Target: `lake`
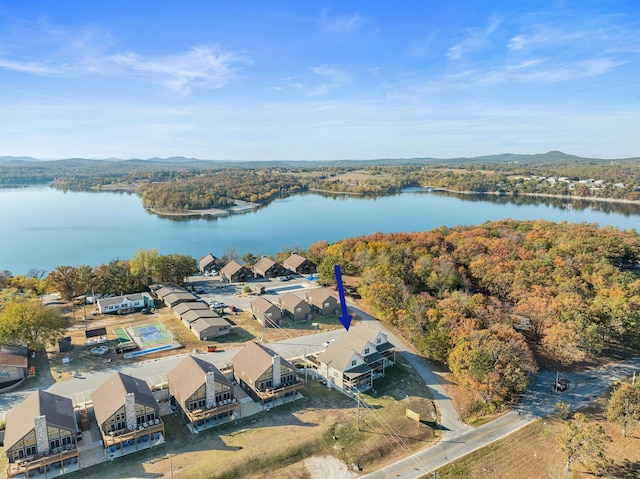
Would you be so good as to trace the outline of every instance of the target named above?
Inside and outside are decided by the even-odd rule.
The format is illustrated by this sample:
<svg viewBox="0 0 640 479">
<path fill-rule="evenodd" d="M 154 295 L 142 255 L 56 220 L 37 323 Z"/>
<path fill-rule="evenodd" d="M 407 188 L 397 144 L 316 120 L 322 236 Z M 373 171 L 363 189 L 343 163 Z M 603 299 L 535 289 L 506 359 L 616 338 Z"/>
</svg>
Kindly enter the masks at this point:
<svg viewBox="0 0 640 479">
<path fill-rule="evenodd" d="M 279 251 L 298 246 L 306 249 L 316 241 L 325 240 L 330 243 L 345 238 L 380 232 L 404 232 L 427 231 L 441 226 L 472 225 L 503 218 L 595 223 L 619 228 L 640 230 L 640 207 L 633 205 L 606 203 L 569 203 L 565 201 L 526 197 L 516 198 L 482 195 L 460 196 L 429 192 L 421 189 L 411 189 L 398 194 L 382 197 L 328 196 L 316 194 L 304 194 L 276 200 L 269 205 L 250 212 L 215 218 L 194 217 L 175 219 L 159 217 L 146 211 L 138 197 L 131 193 L 59 191 L 45 186 L 0 190 L 0 270 L 8 270 L 14 274 L 26 274 L 32 269 L 50 271 L 60 265 L 82 265 L 97 266 L 115 259 L 130 259 L 138 250 L 156 248 L 160 254 L 179 253 L 198 258 L 208 253 L 220 256 L 233 251 L 241 256 L 247 253 L 272 255 Z"/>
</svg>

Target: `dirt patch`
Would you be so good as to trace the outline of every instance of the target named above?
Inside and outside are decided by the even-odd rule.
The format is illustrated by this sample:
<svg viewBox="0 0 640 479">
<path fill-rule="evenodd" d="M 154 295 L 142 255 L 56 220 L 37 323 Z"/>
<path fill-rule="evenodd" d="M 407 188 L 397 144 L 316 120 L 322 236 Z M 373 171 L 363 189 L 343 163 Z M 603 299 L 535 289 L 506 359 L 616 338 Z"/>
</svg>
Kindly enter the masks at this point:
<svg viewBox="0 0 640 479">
<path fill-rule="evenodd" d="M 322 457 L 313 457 L 304 461 L 304 464 L 310 473 L 312 479 L 350 479 L 358 477 L 356 473 L 349 471 L 347 465 L 333 456 L 326 456 Z"/>
</svg>

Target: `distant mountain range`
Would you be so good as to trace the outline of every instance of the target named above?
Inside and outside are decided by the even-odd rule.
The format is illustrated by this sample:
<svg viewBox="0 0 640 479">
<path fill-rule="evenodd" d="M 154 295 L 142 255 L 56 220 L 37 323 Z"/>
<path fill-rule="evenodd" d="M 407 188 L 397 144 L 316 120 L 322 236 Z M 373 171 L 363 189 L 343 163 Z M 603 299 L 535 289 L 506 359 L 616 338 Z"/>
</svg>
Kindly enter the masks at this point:
<svg viewBox="0 0 640 479">
<path fill-rule="evenodd" d="M 603 162 L 636 160 L 640 158 L 630 158 L 613 160 L 609 159 L 586 158 L 557 151 L 550 151 L 542 154 L 514 154 L 510 153 L 472 157 L 442 158 L 425 157 L 407 158 L 389 158 L 358 160 L 298 161 L 287 160 L 279 161 L 257 161 L 205 160 L 194 158 L 178 157 L 138 159 L 120 159 L 116 158 L 102 159 L 73 158 L 44 160 L 31 157 L 0 156 L 0 165 L 4 166 L 15 165 L 38 164 L 43 165 L 76 166 L 121 163 L 125 163 L 141 165 L 148 164 L 175 164 L 195 166 L 227 167 L 232 168 L 278 166 L 294 167 L 303 165 L 308 166 L 339 166 L 376 165 L 447 164 L 501 164 L 508 163 L 533 164 L 565 162 L 570 163 L 599 163 Z"/>
</svg>

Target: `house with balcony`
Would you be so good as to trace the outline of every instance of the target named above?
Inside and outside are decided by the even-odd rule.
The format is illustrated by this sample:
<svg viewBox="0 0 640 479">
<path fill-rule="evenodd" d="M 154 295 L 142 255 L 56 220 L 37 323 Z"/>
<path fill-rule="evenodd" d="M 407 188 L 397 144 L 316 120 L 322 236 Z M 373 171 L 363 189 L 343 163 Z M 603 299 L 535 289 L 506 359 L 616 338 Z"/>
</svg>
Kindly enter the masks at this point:
<svg viewBox="0 0 640 479">
<path fill-rule="evenodd" d="M 104 446 L 110 459 L 128 453 L 164 443 L 164 424 L 160 417 L 160 410 L 159 405 L 146 381 L 118 372 L 116 372 L 91 393 L 91 397 L 95 416 Z"/>
<path fill-rule="evenodd" d="M 172 404 L 176 406 L 192 432 L 209 428 L 228 421 L 240 416 L 240 406 L 234 392 L 234 387 L 230 380 L 213 364 L 193 356 L 187 356 L 167 374 Z"/>
<path fill-rule="evenodd" d="M 386 334 L 373 328 L 359 324 L 351 327 L 348 332 L 335 341 L 330 343 L 325 350 L 316 355 L 318 366 L 318 373 L 326 379 L 329 385 L 351 396 L 372 389 L 375 379 L 384 376 L 386 368 L 392 366 L 395 361 L 395 347 L 386 339 Z"/>
<path fill-rule="evenodd" d="M 4 441 L 4 450 L 7 457 L 6 477 L 32 477 L 44 474 L 53 469 L 49 474 L 53 475 L 54 471 L 59 474 L 79 469 L 79 454 L 77 443 L 79 431 L 71 399 L 37 389 L 6 415 L 6 425 Z"/>
<path fill-rule="evenodd" d="M 259 401 L 263 406 L 272 406 L 296 399 L 296 395 L 304 386 L 297 376 L 295 366 L 272 350 L 263 345 L 253 342 L 248 342 L 233 358 L 234 377 L 237 382 L 255 401 Z"/>
</svg>

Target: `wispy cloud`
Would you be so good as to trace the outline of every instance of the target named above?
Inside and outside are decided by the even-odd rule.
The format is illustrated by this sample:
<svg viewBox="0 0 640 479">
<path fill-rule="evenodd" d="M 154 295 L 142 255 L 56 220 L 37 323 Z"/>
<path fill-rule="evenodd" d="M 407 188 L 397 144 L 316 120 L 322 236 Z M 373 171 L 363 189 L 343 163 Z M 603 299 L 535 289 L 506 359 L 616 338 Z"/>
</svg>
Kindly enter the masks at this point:
<svg viewBox="0 0 640 479">
<path fill-rule="evenodd" d="M 328 33 L 348 33 L 358 29 L 365 24 L 366 18 L 359 13 L 355 13 L 347 15 L 334 15 L 325 11 L 322 14 L 319 21 L 321 30 Z"/>
<path fill-rule="evenodd" d="M 457 60 L 461 58 L 469 52 L 486 46 L 489 42 L 490 36 L 500 25 L 500 20 L 495 18 L 490 20 L 490 22 L 488 26 L 484 28 L 476 28 L 467 30 L 466 34 L 464 39 L 456 44 L 450 47 L 447 52 L 447 57 L 451 60 Z"/>
<path fill-rule="evenodd" d="M 316 97 L 324 95 L 336 90 L 352 82 L 351 77 L 345 72 L 336 68 L 328 66 L 319 66 L 311 68 L 312 77 L 289 79 L 289 86 L 302 90 L 308 97 Z"/>
<path fill-rule="evenodd" d="M 250 59 L 244 54 L 225 50 L 221 46 L 202 45 L 194 47 L 186 51 L 165 55 L 149 56 L 130 51 L 114 51 L 116 42 L 105 32 L 99 32 L 88 29 L 76 32 L 65 31 L 46 25 L 38 25 L 42 28 L 21 26 L 20 36 L 29 40 L 20 44 L 7 42 L 0 54 L 0 69 L 39 76 L 58 77 L 85 75 L 95 75 L 124 77 L 132 75 L 151 83 L 156 83 L 183 95 L 188 94 L 197 88 L 218 89 L 229 83 L 238 69 L 251 63 Z M 31 36 L 26 34 L 31 30 L 38 33 Z"/>
<path fill-rule="evenodd" d="M 155 58 L 146 58 L 134 53 L 117 54 L 110 58 L 113 62 L 152 81 L 156 80 L 165 87 L 183 94 L 188 94 L 193 88 L 205 88 L 214 89 L 223 87 L 232 79 L 234 72 L 234 65 L 247 62 L 247 60 L 232 53 L 223 51 L 218 47 L 198 46 L 185 53 Z"/>
</svg>

